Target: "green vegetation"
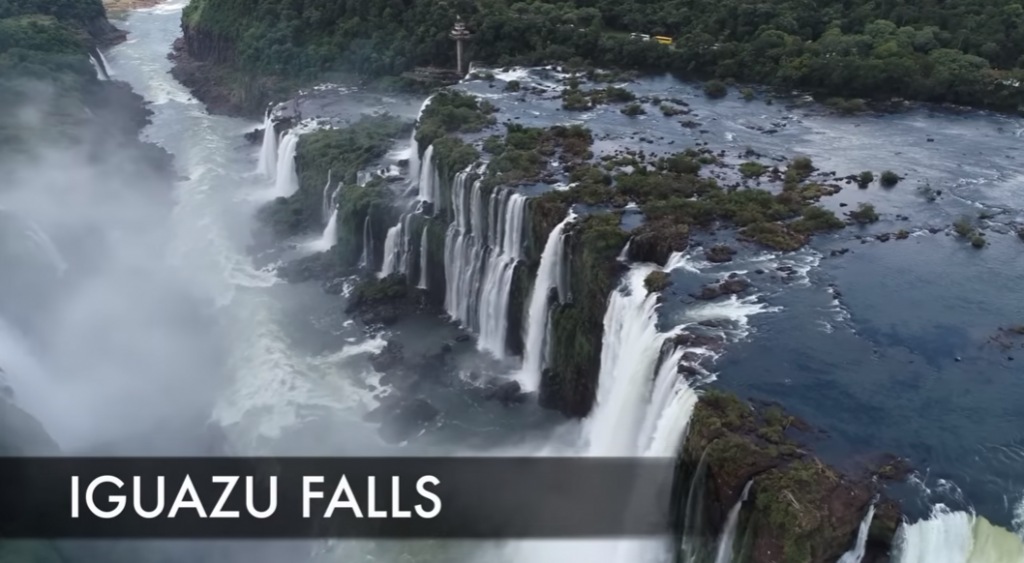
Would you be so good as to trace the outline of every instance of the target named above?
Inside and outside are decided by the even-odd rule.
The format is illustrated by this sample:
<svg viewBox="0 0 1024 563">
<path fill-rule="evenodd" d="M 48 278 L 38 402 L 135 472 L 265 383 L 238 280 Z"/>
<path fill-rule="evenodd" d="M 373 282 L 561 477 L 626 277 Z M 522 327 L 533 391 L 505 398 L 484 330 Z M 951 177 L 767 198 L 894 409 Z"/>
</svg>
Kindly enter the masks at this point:
<svg viewBox="0 0 1024 563">
<path fill-rule="evenodd" d="M 781 0 L 767 8 L 751 0 L 698 7 L 678 0 L 656 3 L 649 0 L 517 3 L 501 0 L 390 4 L 377 0 L 359 3 L 307 0 L 301 7 L 281 0 L 196 0 L 187 7 L 182 19 L 198 43 L 200 35 L 231 45 L 232 63 L 249 72 L 314 78 L 330 71 L 345 70 L 372 76 L 396 76 L 417 66 L 432 65 L 454 68 L 454 51 L 447 33 L 458 14 L 476 35 L 467 45 L 467 58 L 501 65 L 580 61 L 596 66 L 677 71 L 780 87 L 809 89 L 846 99 L 888 99 L 895 97 L 1016 110 L 1024 98 L 1024 91 L 1015 81 L 1024 77 L 1024 8 L 996 0 L 969 0 L 960 4 L 901 5 L 825 0 L 811 8 L 795 0 Z M 629 39 L 628 32 L 671 35 L 677 41 L 671 46 Z"/>
<path fill-rule="evenodd" d="M 667 288 L 672 283 L 668 273 L 660 270 L 656 270 L 649 273 L 644 280 L 645 287 L 649 293 L 660 292 Z"/>
<path fill-rule="evenodd" d="M 430 103 L 420 117 L 416 138 L 421 154 L 434 141 L 448 134 L 478 132 L 496 123 L 493 115 L 495 108 L 490 103 L 480 100 L 475 96 L 460 91 L 447 89 L 435 93 Z"/>
<path fill-rule="evenodd" d="M 404 132 L 408 132 L 408 123 L 392 115 L 365 116 L 349 127 L 338 129 L 322 129 L 301 135 L 296 153 L 296 164 L 299 171 L 299 191 L 287 198 L 279 198 L 261 211 L 262 217 L 279 236 L 293 236 L 314 230 L 321 225 L 324 187 L 330 170 L 332 182 L 343 183 L 339 212 L 341 229 L 338 248 L 340 262 L 348 267 L 358 259 L 362 246 L 362 225 L 368 213 L 374 215 L 374 226 L 383 227 L 390 221 L 390 192 L 381 181 L 371 182 L 362 187 L 355 185 L 357 171 L 385 155 L 394 139 Z"/>
<path fill-rule="evenodd" d="M 972 236 L 970 240 L 973 247 L 978 248 L 983 248 L 987 243 L 984 237 L 981 233 L 977 233 Z"/>
<path fill-rule="evenodd" d="M 728 88 L 726 84 L 718 80 L 712 80 L 705 83 L 703 89 L 706 96 L 713 99 L 725 97 L 728 92 Z"/>
<path fill-rule="evenodd" d="M 973 219 L 968 216 L 963 216 L 953 223 L 955 233 L 958 235 L 965 238 L 971 238 L 975 231 L 975 227 Z"/>
<path fill-rule="evenodd" d="M 874 174 L 870 171 L 864 171 L 859 174 L 858 180 L 858 185 L 863 188 L 868 187 L 874 180 Z"/>
<path fill-rule="evenodd" d="M 639 104 L 634 102 L 621 109 L 620 112 L 625 115 L 632 117 L 643 115 L 647 113 L 645 109 Z"/>
<path fill-rule="evenodd" d="M 745 101 L 751 101 L 755 99 L 755 94 L 753 90 L 749 88 L 744 88 L 739 91 L 741 95 Z"/>
<path fill-rule="evenodd" d="M 881 186 L 887 187 L 891 187 L 896 185 L 901 179 L 898 174 L 890 170 L 887 170 L 881 173 L 880 180 Z"/>
<path fill-rule="evenodd" d="M 865 224 L 877 222 L 879 217 L 873 205 L 869 203 L 860 203 L 858 209 L 848 213 L 851 219 L 860 224 Z"/>
<path fill-rule="evenodd" d="M 744 177 L 753 178 L 759 177 L 767 171 L 767 167 L 760 163 L 751 161 L 742 163 L 739 167 L 739 170 Z"/>
</svg>

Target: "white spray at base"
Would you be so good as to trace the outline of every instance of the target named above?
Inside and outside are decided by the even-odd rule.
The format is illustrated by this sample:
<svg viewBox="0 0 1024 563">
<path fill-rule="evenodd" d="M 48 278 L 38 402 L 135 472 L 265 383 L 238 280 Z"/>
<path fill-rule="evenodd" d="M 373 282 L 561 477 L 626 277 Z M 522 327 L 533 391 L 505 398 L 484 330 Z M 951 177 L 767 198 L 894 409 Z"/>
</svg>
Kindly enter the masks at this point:
<svg viewBox="0 0 1024 563">
<path fill-rule="evenodd" d="M 277 165 L 278 138 L 272 118 L 272 113 L 268 108 L 263 125 L 264 132 L 257 167 L 257 173 L 269 179 L 274 179 Z"/>
<path fill-rule="evenodd" d="M 991 524 L 987 519 L 965 511 L 953 511 L 940 503 L 934 507 L 929 518 L 912 524 L 903 524 L 898 531 L 892 561 L 897 563 L 1024 563 L 1024 544 L 1020 538 L 1008 530 Z"/>
<path fill-rule="evenodd" d="M 339 217 L 338 202 L 338 198 L 343 184 L 339 183 L 337 187 L 329 193 L 323 210 L 327 221 L 321 237 L 310 245 L 310 249 L 316 251 L 327 251 L 337 243 L 339 226 L 338 225 Z M 323 191 L 327 194 L 331 185 L 330 172 L 329 170 L 327 183 Z"/>
<path fill-rule="evenodd" d="M 861 563 L 866 551 L 866 546 L 871 524 L 875 511 L 875 506 L 873 502 L 869 507 L 868 511 L 858 529 L 858 534 L 853 548 L 841 556 L 837 563 Z"/>
<path fill-rule="evenodd" d="M 549 312 L 549 295 L 551 287 L 557 287 L 560 281 L 560 268 L 564 260 L 564 231 L 566 226 L 577 217 L 571 210 L 566 218 L 555 227 L 549 235 L 542 253 L 527 312 L 523 365 L 519 379 L 524 390 L 533 391 L 539 387 L 546 347 L 544 345 L 548 330 Z"/>
</svg>

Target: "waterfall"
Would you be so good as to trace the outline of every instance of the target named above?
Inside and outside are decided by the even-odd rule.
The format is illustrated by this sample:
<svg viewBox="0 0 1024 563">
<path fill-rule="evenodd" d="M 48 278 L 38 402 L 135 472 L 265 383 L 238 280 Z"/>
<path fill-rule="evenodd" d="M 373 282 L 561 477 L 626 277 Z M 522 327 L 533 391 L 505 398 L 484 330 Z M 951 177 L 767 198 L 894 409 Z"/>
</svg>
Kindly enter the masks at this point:
<svg viewBox="0 0 1024 563">
<path fill-rule="evenodd" d="M 872 520 L 875 510 L 875 506 L 873 502 L 869 507 L 868 511 L 861 523 L 858 530 L 858 534 L 853 549 L 847 552 L 839 559 L 837 563 L 861 563 L 866 551 L 866 545 Z"/>
<path fill-rule="evenodd" d="M 277 164 L 278 140 L 270 108 L 268 109 L 265 118 L 263 126 L 264 130 L 257 168 L 257 173 L 271 179 L 274 178 L 275 171 Z"/>
<path fill-rule="evenodd" d="M 571 211 L 549 234 L 543 250 L 529 303 L 527 315 L 524 356 L 521 383 L 526 390 L 531 391 L 539 387 L 547 347 L 545 345 L 550 314 L 549 295 L 551 288 L 562 286 L 561 275 L 563 271 L 562 264 L 564 260 L 564 230 L 567 224 L 575 220 L 575 214 Z M 559 299 L 564 294 L 559 290 Z"/>
<path fill-rule="evenodd" d="M 95 49 L 104 72 L 108 79 L 116 74 L 100 49 Z"/>
<path fill-rule="evenodd" d="M 408 179 L 410 186 L 419 179 L 421 163 L 416 138 L 416 129 L 414 128 L 411 134 L 409 143 L 410 145 L 408 163 Z"/>
<path fill-rule="evenodd" d="M 456 175 L 451 194 L 451 209 L 454 219 L 446 232 L 444 261 L 447 284 L 445 307 L 450 316 L 479 334 L 478 345 L 499 358 L 504 357 L 507 328 L 508 305 L 514 271 L 521 254 L 524 218 L 527 198 L 509 188 L 497 188 L 486 194 L 480 177 L 467 187 L 468 180 L 473 171 L 468 168 Z"/>
<path fill-rule="evenodd" d="M 598 388 L 594 409 L 586 422 L 590 456 L 627 456 L 635 454 L 638 435 L 644 420 L 647 399 L 651 394 L 651 380 L 659 358 L 664 335 L 657 331 L 657 293 L 648 294 L 643 282 L 651 268 L 635 267 L 626 274 L 625 286 L 612 291 L 605 314 Z"/>
<path fill-rule="evenodd" d="M 739 515 L 743 503 L 747 500 L 750 488 L 753 483 L 753 480 L 747 482 L 743 490 L 740 498 L 730 510 L 727 517 L 725 525 L 720 536 L 715 559 L 715 563 L 732 563 L 733 559 L 733 546 L 735 539 L 736 529 L 738 525 Z"/>
<path fill-rule="evenodd" d="M 322 198 L 322 220 L 328 221 L 331 214 L 333 214 L 334 193 L 329 192 L 331 184 L 331 178 L 332 170 L 328 171 L 327 181 L 323 189 Z"/>
<path fill-rule="evenodd" d="M 90 61 L 94 67 L 98 80 L 103 81 L 107 81 L 111 79 L 106 68 L 104 64 L 99 61 L 94 55 L 90 54 Z M 102 58 L 102 54 L 97 50 L 96 51 Z"/>
<path fill-rule="evenodd" d="M 490 230 L 488 238 L 489 247 L 486 251 L 487 260 L 484 267 L 483 282 L 477 310 L 479 333 L 478 344 L 498 358 L 504 358 L 508 323 L 508 306 L 515 267 L 520 257 L 522 245 L 523 222 L 527 198 L 521 194 L 503 189 L 492 193 L 489 204 L 489 222 Z"/>
<path fill-rule="evenodd" d="M 295 162 L 295 156 L 300 134 L 293 130 L 286 133 L 279 147 L 276 165 L 275 184 L 275 193 L 277 197 L 289 197 L 299 190 L 299 182 Z"/>
<path fill-rule="evenodd" d="M 327 222 L 321 238 L 313 242 L 311 246 L 313 250 L 320 251 L 326 251 L 333 247 L 337 242 L 338 234 L 338 226 L 339 212 L 337 202 L 338 197 L 342 187 L 340 183 L 331 193 L 329 197 L 325 195 L 330 186 L 330 170 L 328 176 L 328 182 L 324 189 L 325 196 L 324 209 L 325 218 Z"/>
<path fill-rule="evenodd" d="M 934 507 L 929 518 L 909 525 L 904 522 L 899 529 L 892 559 L 893 563 L 1012 563 L 1024 561 L 1024 544 L 1020 538 L 1008 530 L 994 525 L 984 518 L 967 512 L 952 510 L 941 504 Z"/>
<path fill-rule="evenodd" d="M 380 273 L 380 277 L 385 277 L 397 271 L 399 266 L 398 257 L 398 242 L 401 235 L 402 221 L 401 221 L 387 231 L 384 246 L 384 261 Z"/>
<path fill-rule="evenodd" d="M 420 247 L 420 279 L 417 287 L 421 289 L 427 289 L 428 277 L 427 271 L 428 257 L 428 224 L 424 222 L 421 238 Z"/>
<path fill-rule="evenodd" d="M 419 191 L 418 198 L 423 201 L 428 202 L 434 202 L 434 185 L 435 167 L 433 161 L 433 155 L 434 147 L 432 143 L 424 153 L 423 162 L 418 172 L 418 185 Z"/>
<path fill-rule="evenodd" d="M 411 252 L 411 242 L 412 236 L 410 226 L 410 221 L 412 217 L 412 213 L 405 213 L 400 220 L 400 229 L 398 232 L 398 236 L 402 243 L 397 261 L 398 265 L 398 271 L 408 274 L 409 270 L 409 260 Z"/>
<path fill-rule="evenodd" d="M 362 254 L 359 265 L 361 267 L 373 270 L 373 257 L 374 259 L 373 249 L 372 228 L 371 219 L 372 215 L 368 213 L 364 222 L 363 233 L 363 247 Z"/>
</svg>

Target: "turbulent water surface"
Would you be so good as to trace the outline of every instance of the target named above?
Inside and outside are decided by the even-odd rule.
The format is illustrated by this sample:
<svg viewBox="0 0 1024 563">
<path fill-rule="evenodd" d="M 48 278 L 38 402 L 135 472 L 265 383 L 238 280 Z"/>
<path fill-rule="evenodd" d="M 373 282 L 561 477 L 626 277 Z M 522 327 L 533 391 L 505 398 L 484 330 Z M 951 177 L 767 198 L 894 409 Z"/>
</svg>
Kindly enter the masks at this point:
<svg viewBox="0 0 1024 563">
<path fill-rule="evenodd" d="M 1024 163 L 1018 159 L 1020 120 L 978 113 L 954 115 L 915 110 L 897 116 L 840 118 L 775 103 L 708 100 L 692 85 L 654 77 L 629 86 L 634 92 L 687 99 L 700 126 L 686 129 L 651 106 L 650 115 L 629 118 L 610 105 L 582 114 L 559 111 L 557 74 L 541 69 L 499 72 L 497 84 L 471 79 L 459 86 L 494 101 L 502 119 L 533 126 L 576 120 L 595 129 L 597 153 L 640 144 L 648 153 L 668 154 L 705 140 L 735 163 L 746 147 L 780 162 L 800 153 L 839 175 L 892 169 L 907 177 L 893 189 L 847 187 L 822 204 L 839 212 L 871 200 L 883 215 L 880 223 L 817 238 L 811 248 L 784 255 L 744 250 L 728 265 L 709 264 L 699 250 L 674 256 L 666 268 L 675 282 L 660 307 L 641 285 L 652 265 L 635 265 L 612 295 L 607 313 L 598 403 L 584 424 L 555 422 L 532 404 L 511 413 L 448 396 L 431 397 L 449 420 L 428 437 L 403 449 L 383 445 L 361 415 L 376 404 L 377 380 L 365 357 L 384 346 L 381 337 L 368 338 L 343 314 L 344 298 L 325 295 L 316 285 L 284 285 L 252 255 L 254 216 L 259 205 L 297 189 L 293 161 L 296 132 L 254 148 L 241 135 L 261 124 L 211 115 L 168 75 L 167 51 L 179 32 L 181 2 L 133 12 L 124 23 L 132 38 L 105 55 L 111 76 L 127 81 L 154 105 L 155 116 L 144 134 L 173 153 L 184 179 L 176 184 L 169 232 L 153 232 L 156 204 L 128 198 L 122 206 L 89 204 L 77 222 L 32 197 L 8 202 L 36 251 L 28 252 L 57 288 L 66 269 L 78 285 L 48 306 L 45 323 L 29 304 L 4 306 L 6 345 L 0 364 L 39 381 L 15 380 L 16 393 L 66 448 L 96 447 L 89 437 L 116 440 L 128 421 L 207 420 L 225 429 L 231 450 L 245 454 L 280 453 L 328 454 L 490 451 L 502 436 L 500 453 L 670 455 L 682 440 L 697 396 L 673 367 L 682 352 L 659 364 L 660 342 L 670 332 L 699 323 L 728 337 L 727 352 L 691 351 L 717 358 L 706 375 L 743 395 L 776 400 L 830 433 L 817 447 L 828 460 L 887 450 L 908 457 L 919 473 L 899 495 L 913 518 L 928 518 L 905 529 L 901 562 L 996 562 L 1023 552 L 1016 534 L 1024 525 L 1024 382 L 1020 376 L 1024 352 L 999 350 L 988 341 L 998 327 L 1024 322 L 1022 243 L 1006 226 L 1022 220 Z M 516 370 L 487 356 L 504 357 L 505 324 L 494 324 L 507 308 L 511 271 L 520 254 L 525 194 L 499 189 L 487 208 L 472 201 L 472 187 L 462 178 L 457 222 L 448 231 L 449 279 L 462 276 L 467 291 L 451 293 L 447 307 L 462 324 L 481 333 L 480 351 L 457 349 L 466 370 Z M 576 559 L 614 563 L 656 558 L 667 547 L 613 542 L 517 542 L 512 544 L 341 542 L 328 549 L 340 557 L 393 561 L 510 560 L 543 563 Z M 307 104 L 341 123 L 382 109 L 414 119 L 423 100 L 378 98 L 330 88 Z M 461 332 L 451 324 L 405 318 L 392 330 L 413 354 L 432 351 Z M 426 236 L 402 221 L 389 232 L 382 271 L 407 270 L 424 255 L 414 251 Z M 77 274 L 74 241 L 82 229 L 110 229 L 111 259 Z M 754 283 L 753 296 L 697 302 L 687 294 L 734 271 Z M 977 251 L 949 234 L 948 225 L 961 214 L 990 213 L 989 246 Z M 284 258 L 320 250 L 337 237 L 334 191 L 327 183 L 324 234 L 290 245 Z M 434 202 L 440 193 L 428 153 L 412 159 L 417 199 Z M 69 368 L 121 377 L 88 390 L 47 383 Z M 529 341 L 544 343 L 544 302 L 529 305 Z M 544 96 L 501 93 L 501 81 L 514 79 L 552 89 Z M 561 265 L 543 263 L 541 289 L 557 288 L 563 300 Z M 31 296 L 39 283 L 3 272 L 3 285 Z M 910 238 L 883 243 L 854 236 L 908 229 Z M 530 355 L 522 381 L 534 387 L 544 357 Z M 695 237 L 695 246 L 729 241 L 729 232 Z M 110 335 L 100 335 L 83 319 L 106 319 Z M 921 186 L 944 191 L 935 202 L 922 197 Z M 126 405 L 124 412 L 103 410 L 114 398 Z M 556 235 L 550 243 L 552 260 L 562 260 Z M 397 146 L 392 161 L 417 153 Z M 129 374 L 157 372 L 128 386 Z M 467 289 L 489 280 L 478 297 Z M 162 399 L 169 413 L 153 412 Z"/>
</svg>

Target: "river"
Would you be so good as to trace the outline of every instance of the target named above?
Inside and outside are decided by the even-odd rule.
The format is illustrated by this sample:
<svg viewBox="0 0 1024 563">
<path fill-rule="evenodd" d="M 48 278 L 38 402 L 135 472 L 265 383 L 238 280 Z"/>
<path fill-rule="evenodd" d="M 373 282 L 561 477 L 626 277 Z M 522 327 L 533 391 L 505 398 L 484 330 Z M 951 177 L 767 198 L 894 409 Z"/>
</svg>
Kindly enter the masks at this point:
<svg viewBox="0 0 1024 563">
<path fill-rule="evenodd" d="M 811 156 L 817 167 L 844 175 L 891 169 L 906 177 L 894 188 L 848 186 L 822 203 L 839 213 L 871 201 L 883 218 L 878 223 L 816 238 L 812 247 L 789 255 L 743 252 L 729 265 L 709 265 L 697 252 L 671 274 L 676 283 L 660 313 L 662 326 L 714 320 L 732 336 L 728 350 L 714 365 L 716 384 L 754 398 L 776 400 L 828 433 L 813 445 L 828 461 L 883 450 L 907 457 L 919 473 L 896 493 L 911 517 L 925 517 L 935 503 L 976 511 L 998 525 L 1024 534 L 1024 378 L 1024 352 L 1003 351 L 986 344 L 999 327 L 1024 323 L 1022 241 L 1007 227 L 1024 219 L 1024 160 L 1021 119 L 972 112 L 956 114 L 917 109 L 890 116 L 834 117 L 811 105 L 793 109 L 781 101 L 707 100 L 696 86 L 667 78 L 647 78 L 629 86 L 635 93 L 685 98 L 701 126 L 689 129 L 656 113 L 631 119 L 609 105 L 584 114 L 563 112 L 554 96 L 522 98 L 482 80 L 467 80 L 461 87 L 489 98 L 501 109 L 500 117 L 529 125 L 578 120 L 596 130 L 599 150 L 639 144 L 648 152 L 669 153 L 703 140 L 735 162 L 746 146 L 769 157 Z M 143 135 L 173 153 L 183 180 L 176 184 L 169 232 L 153 232 L 155 203 L 134 200 L 93 209 L 92 219 L 121 227 L 120 253 L 58 306 L 50 321 L 61 329 L 42 344 L 57 365 L 39 366 L 30 352 L 4 356 L 32 374 L 50 373 L 75 366 L 118 374 L 98 390 L 58 383 L 14 387 L 60 443 L 73 450 L 93 448 L 156 424 L 186 425 L 205 412 L 228 434 L 228 449 L 241 454 L 382 454 L 451 451 L 475 437 L 511 433 L 518 426 L 538 430 L 510 443 L 515 452 L 536 453 L 580 431 L 575 424 L 557 425 L 533 408 L 509 420 L 498 412 L 469 409 L 458 429 L 404 449 L 383 445 L 362 416 L 375 405 L 376 377 L 366 359 L 385 342 L 367 338 L 341 312 L 344 302 L 311 284 L 286 285 L 251 255 L 255 211 L 273 195 L 273 187 L 255 173 L 257 153 L 241 136 L 259 124 L 209 114 L 169 74 L 168 48 L 180 33 L 181 1 L 129 13 L 120 24 L 132 35 L 105 55 L 116 79 L 127 81 L 152 104 L 155 116 Z M 443 546 L 443 556 L 431 556 L 434 544 L 346 542 L 333 548 L 392 561 L 470 558 L 480 545 Z M 697 303 L 685 294 L 726 273 L 752 271 L 756 296 Z M 993 213 L 987 247 L 978 251 L 950 234 L 949 226 L 959 215 Z M 344 112 L 387 110 L 413 119 L 422 100 L 395 97 Z M 517 70 L 501 77 L 542 85 L 554 80 L 540 71 Z M 902 230 L 912 232 L 907 240 L 862 241 L 854 236 Z M 439 327 L 399 326 L 407 342 Z M 58 221 L 39 204 L 33 207 L 48 232 Z M 99 310 L 110 331 L 101 336 L 91 327 Z M 944 191 L 934 202 L 922 196 L 922 185 Z M 53 237 L 70 261 L 68 234 Z M 728 232 L 696 239 L 703 244 L 727 240 Z M 566 559 L 549 545 L 543 560 Z M 124 341 L 136 343 L 131 354 L 124 351 Z"/>
</svg>

